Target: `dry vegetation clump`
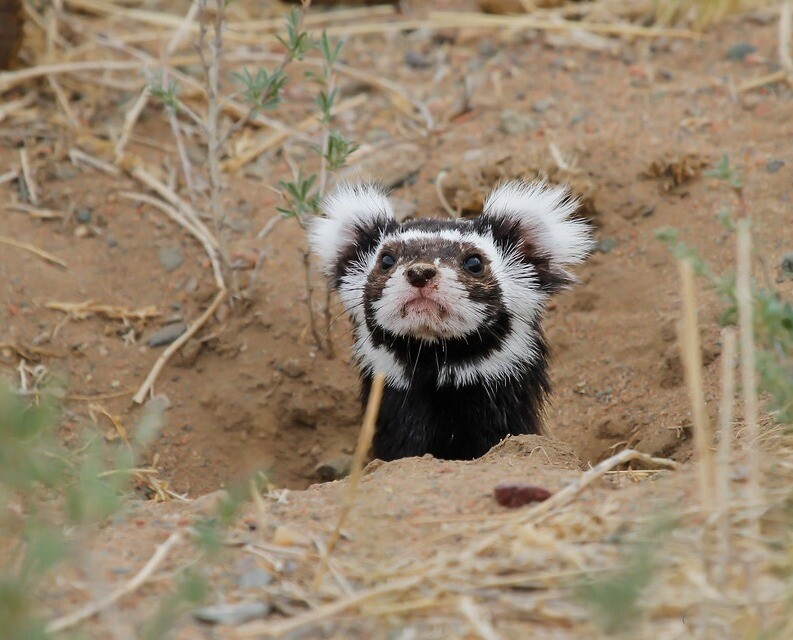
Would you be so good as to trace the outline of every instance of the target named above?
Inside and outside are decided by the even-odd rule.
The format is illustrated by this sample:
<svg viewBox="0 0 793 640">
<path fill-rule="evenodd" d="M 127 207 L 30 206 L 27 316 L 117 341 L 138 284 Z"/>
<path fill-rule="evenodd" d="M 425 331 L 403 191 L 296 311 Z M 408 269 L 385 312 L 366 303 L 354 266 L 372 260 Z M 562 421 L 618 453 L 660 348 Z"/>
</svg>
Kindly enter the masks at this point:
<svg viewBox="0 0 793 640">
<path fill-rule="evenodd" d="M 594 181 L 575 159 L 565 159 L 559 149 L 552 143 L 548 151 L 532 152 L 476 151 L 441 176 L 439 183 L 442 197 L 454 216 L 474 216 L 481 213 L 485 197 L 497 183 L 511 179 L 544 180 L 553 185 L 568 184 L 572 193 L 580 202 L 580 214 L 596 222 L 598 214 L 596 203 L 597 189 Z"/>
</svg>

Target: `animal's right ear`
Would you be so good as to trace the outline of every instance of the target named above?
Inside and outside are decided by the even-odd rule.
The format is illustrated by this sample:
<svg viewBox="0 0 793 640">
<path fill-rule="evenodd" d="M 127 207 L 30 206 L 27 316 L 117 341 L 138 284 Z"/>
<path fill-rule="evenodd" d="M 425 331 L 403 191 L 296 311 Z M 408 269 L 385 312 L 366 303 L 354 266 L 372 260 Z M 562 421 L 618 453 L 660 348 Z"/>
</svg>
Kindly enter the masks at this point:
<svg viewBox="0 0 793 640">
<path fill-rule="evenodd" d="M 319 259 L 323 272 L 331 278 L 334 286 L 338 288 L 344 275 L 348 273 L 353 262 L 366 255 L 379 244 L 383 233 L 388 227 L 396 224 L 392 208 L 383 189 L 373 184 L 363 184 L 353 185 L 345 184 L 339 186 L 323 200 L 321 207 L 326 217 L 316 219 L 312 222 L 309 234 L 309 242 L 311 250 Z"/>
</svg>

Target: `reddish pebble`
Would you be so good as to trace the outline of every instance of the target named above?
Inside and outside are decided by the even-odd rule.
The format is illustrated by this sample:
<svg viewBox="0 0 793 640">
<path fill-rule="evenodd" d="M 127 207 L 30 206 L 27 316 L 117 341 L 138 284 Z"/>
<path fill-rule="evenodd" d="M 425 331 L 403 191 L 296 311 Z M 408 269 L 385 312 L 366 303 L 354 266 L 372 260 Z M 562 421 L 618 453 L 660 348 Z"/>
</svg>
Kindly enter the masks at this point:
<svg viewBox="0 0 793 640">
<path fill-rule="evenodd" d="M 541 502 L 546 500 L 553 494 L 546 489 L 538 486 L 524 483 L 510 482 L 504 482 L 496 486 L 494 492 L 494 496 L 497 502 L 501 505 L 510 508 L 517 508 L 533 502 Z"/>
<path fill-rule="evenodd" d="M 648 78 L 649 74 L 648 70 L 644 66 L 638 65 L 630 65 L 627 69 L 629 75 L 634 77 L 643 78 Z"/>
</svg>

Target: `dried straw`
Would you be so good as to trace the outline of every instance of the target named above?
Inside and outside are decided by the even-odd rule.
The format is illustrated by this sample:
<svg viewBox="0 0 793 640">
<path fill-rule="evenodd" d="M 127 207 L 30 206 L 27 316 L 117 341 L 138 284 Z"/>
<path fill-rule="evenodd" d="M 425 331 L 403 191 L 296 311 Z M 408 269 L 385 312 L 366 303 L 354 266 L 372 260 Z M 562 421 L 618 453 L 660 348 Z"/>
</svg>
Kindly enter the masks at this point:
<svg viewBox="0 0 793 640">
<path fill-rule="evenodd" d="M 717 511 L 719 519 L 718 528 L 718 542 L 716 548 L 717 583 L 723 583 L 727 572 L 730 544 L 730 522 L 729 515 L 730 493 L 730 462 L 733 433 L 733 411 L 735 391 L 736 334 L 734 328 L 725 328 L 722 332 L 722 379 L 719 418 L 719 442 L 717 456 L 715 494 Z"/>
<path fill-rule="evenodd" d="M 19 241 L 6 236 L 0 236 L 0 243 L 15 247 L 29 252 L 40 257 L 46 261 L 64 268 L 67 268 L 67 263 L 60 258 L 27 242 Z"/>
<path fill-rule="evenodd" d="M 682 287 L 683 319 L 680 328 L 680 342 L 681 354 L 685 370 L 693 416 L 695 455 L 698 462 L 700 500 L 704 509 L 709 512 L 713 509 L 713 491 L 714 473 L 713 458 L 711 450 L 712 438 L 704 397 L 701 353 L 693 268 L 690 260 L 684 259 L 679 262 Z"/>
<path fill-rule="evenodd" d="M 318 589 L 329 559 L 341 535 L 341 531 L 354 504 L 366 456 L 368 455 L 375 432 L 376 421 L 382 398 L 385 379 L 383 373 L 376 373 L 373 378 L 362 426 L 357 443 L 352 462 L 350 475 L 347 482 L 347 493 L 345 501 L 340 511 L 336 525 L 329 538 L 323 555 L 314 578 L 313 585 L 314 590 Z"/>
</svg>

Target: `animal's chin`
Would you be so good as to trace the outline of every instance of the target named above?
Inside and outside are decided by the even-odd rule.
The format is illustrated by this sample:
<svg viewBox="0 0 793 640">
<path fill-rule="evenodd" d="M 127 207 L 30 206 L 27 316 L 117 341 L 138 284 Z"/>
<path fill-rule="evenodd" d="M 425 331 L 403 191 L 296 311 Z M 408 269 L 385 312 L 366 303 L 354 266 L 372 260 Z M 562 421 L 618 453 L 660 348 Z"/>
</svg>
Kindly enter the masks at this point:
<svg viewBox="0 0 793 640">
<path fill-rule="evenodd" d="M 427 340 L 432 340 L 447 337 L 442 326 L 449 313 L 448 309 L 441 304 L 430 298 L 421 296 L 412 299 L 403 305 L 401 312 L 401 316 L 404 323 L 403 332 L 409 335 Z"/>
</svg>

